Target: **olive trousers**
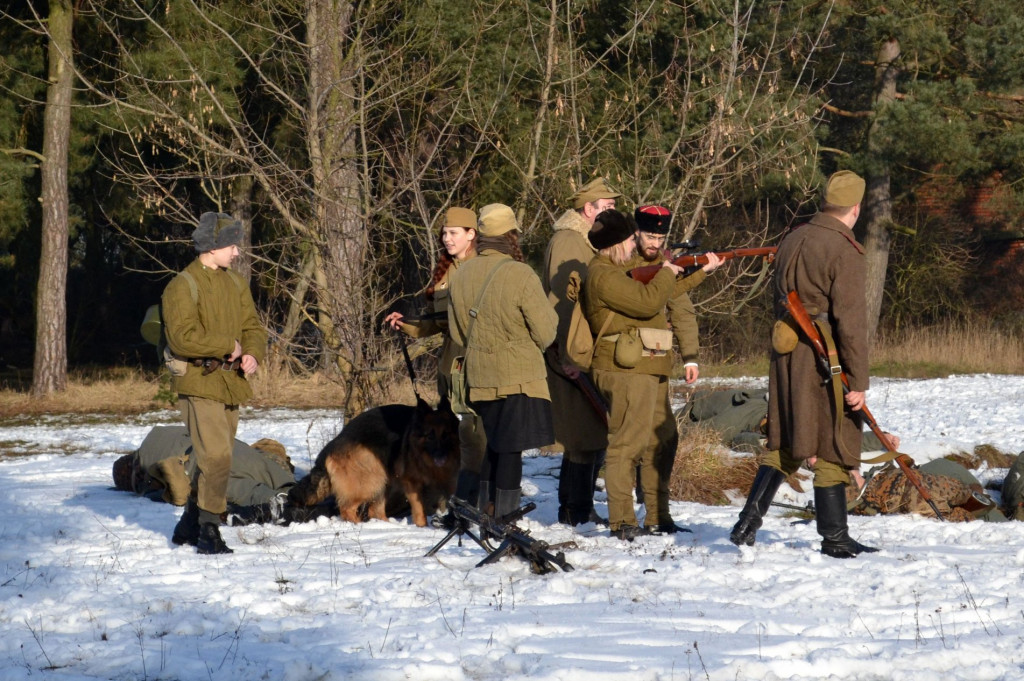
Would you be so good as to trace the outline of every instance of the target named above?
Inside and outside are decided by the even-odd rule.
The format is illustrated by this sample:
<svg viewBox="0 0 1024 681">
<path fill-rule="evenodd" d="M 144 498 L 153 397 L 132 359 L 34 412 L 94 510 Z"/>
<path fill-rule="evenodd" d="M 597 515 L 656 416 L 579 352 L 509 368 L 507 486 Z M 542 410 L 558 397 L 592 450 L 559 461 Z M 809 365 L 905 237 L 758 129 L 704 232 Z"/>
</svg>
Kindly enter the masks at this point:
<svg viewBox="0 0 1024 681">
<path fill-rule="evenodd" d="M 645 527 L 652 527 L 672 521 L 669 511 L 669 482 L 678 443 L 678 432 L 669 402 L 668 377 L 594 369 L 593 381 L 609 404 L 608 444 L 605 465 L 605 478 L 609 512 L 609 525 L 613 532 L 623 525 L 637 525 L 632 496 L 636 466 L 640 465 L 640 475 L 646 510 Z"/>
<path fill-rule="evenodd" d="M 230 472 L 233 446 L 239 418 L 238 406 L 225 404 L 215 400 L 191 396 L 179 395 L 179 407 L 191 440 L 197 469 L 192 481 L 193 492 L 196 496 L 199 509 L 215 515 L 223 513 L 227 506 L 226 495 Z"/>
</svg>

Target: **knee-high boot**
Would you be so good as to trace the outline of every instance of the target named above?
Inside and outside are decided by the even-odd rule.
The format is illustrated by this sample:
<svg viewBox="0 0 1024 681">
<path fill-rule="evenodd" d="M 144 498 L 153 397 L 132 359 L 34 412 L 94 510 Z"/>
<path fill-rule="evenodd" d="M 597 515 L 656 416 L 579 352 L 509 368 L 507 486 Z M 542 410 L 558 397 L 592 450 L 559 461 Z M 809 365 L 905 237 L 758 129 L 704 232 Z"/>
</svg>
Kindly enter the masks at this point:
<svg viewBox="0 0 1024 681">
<path fill-rule="evenodd" d="M 560 475 L 559 486 L 559 498 L 558 521 L 565 524 L 578 525 L 591 522 L 593 509 L 593 464 L 576 463 L 568 461 L 564 461 Z"/>
<path fill-rule="evenodd" d="M 786 477 L 784 473 L 769 466 L 760 466 L 757 472 L 745 505 L 740 513 L 739 518 L 730 535 L 730 541 L 738 546 L 743 545 L 752 546 L 755 542 L 756 532 L 761 527 L 763 517 L 766 513 L 779 487 Z"/>
<path fill-rule="evenodd" d="M 829 487 L 814 487 L 817 526 L 818 532 L 822 537 L 821 553 L 836 558 L 851 558 L 863 553 L 877 552 L 877 548 L 865 546 L 850 537 L 848 533 L 847 512 L 846 485 L 840 484 Z"/>
</svg>

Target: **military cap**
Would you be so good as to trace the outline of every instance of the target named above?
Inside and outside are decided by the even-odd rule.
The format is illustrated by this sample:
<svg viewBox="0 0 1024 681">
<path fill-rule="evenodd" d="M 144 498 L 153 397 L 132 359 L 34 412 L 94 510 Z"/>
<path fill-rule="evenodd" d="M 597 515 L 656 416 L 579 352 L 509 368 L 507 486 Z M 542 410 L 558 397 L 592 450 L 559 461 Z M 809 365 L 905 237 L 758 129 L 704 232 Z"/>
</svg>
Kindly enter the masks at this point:
<svg viewBox="0 0 1024 681">
<path fill-rule="evenodd" d="M 668 232 L 672 217 L 672 213 L 666 208 L 662 206 L 651 205 L 647 205 L 636 208 L 634 216 L 638 230 L 644 232 L 656 234 L 667 234 Z"/>
<path fill-rule="evenodd" d="M 498 203 L 485 205 L 480 211 L 478 223 L 478 230 L 481 235 L 489 237 L 500 236 L 510 231 L 519 229 L 515 215 L 512 209 L 508 206 Z"/>
<path fill-rule="evenodd" d="M 629 217 L 614 209 L 610 209 L 602 212 L 596 216 L 594 223 L 588 234 L 588 238 L 593 247 L 598 250 L 602 250 L 623 242 L 632 237 L 636 230 L 636 225 Z"/>
<path fill-rule="evenodd" d="M 200 216 L 199 223 L 192 234 L 195 250 L 200 253 L 206 252 L 234 245 L 238 245 L 242 242 L 243 231 L 241 222 L 230 215 L 225 213 L 206 212 Z"/>
<path fill-rule="evenodd" d="M 839 207 L 846 208 L 854 206 L 860 203 L 863 197 L 865 189 L 865 180 L 850 170 L 842 170 L 831 175 L 826 186 L 824 199 L 826 203 Z"/>
<path fill-rule="evenodd" d="M 445 227 L 458 227 L 468 229 L 477 229 L 477 215 L 473 210 L 461 207 L 450 207 L 445 214 Z"/>
<path fill-rule="evenodd" d="M 612 191 L 607 185 L 606 180 L 602 177 L 598 177 L 582 186 L 572 198 L 573 202 L 573 207 L 578 210 L 582 208 L 586 203 L 596 201 L 600 199 L 612 199 L 620 197 L 622 194 Z"/>
</svg>

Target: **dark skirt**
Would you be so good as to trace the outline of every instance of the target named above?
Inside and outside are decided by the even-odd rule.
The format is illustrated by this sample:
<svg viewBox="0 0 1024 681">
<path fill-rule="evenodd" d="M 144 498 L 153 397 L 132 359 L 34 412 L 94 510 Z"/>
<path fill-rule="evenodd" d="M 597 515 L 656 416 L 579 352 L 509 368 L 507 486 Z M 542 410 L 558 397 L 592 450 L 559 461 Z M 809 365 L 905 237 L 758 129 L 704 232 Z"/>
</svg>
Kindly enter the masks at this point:
<svg viewBox="0 0 1024 681">
<path fill-rule="evenodd" d="M 487 439 L 487 447 L 496 452 L 520 452 L 525 450 L 538 448 L 555 443 L 551 406 L 548 400 L 532 397 L 522 394 L 514 394 L 502 399 L 472 403 L 472 407 L 481 418 Z"/>
</svg>

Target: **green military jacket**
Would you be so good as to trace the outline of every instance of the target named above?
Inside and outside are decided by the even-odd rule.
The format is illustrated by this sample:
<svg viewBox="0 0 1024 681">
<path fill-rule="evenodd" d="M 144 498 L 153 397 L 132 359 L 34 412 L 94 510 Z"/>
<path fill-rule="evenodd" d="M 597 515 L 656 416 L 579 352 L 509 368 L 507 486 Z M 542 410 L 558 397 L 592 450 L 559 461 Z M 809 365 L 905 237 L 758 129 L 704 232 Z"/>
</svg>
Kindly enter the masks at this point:
<svg viewBox="0 0 1024 681">
<path fill-rule="evenodd" d="M 682 363 L 697 363 L 699 354 L 699 330 L 695 308 L 688 295 L 689 291 L 694 289 L 706 279 L 707 275 L 701 268 L 677 281 L 676 294 L 667 302 L 668 320 L 676 340 Z M 629 268 L 662 264 L 665 259 L 663 255 L 653 262 L 646 261 L 641 255 L 637 254 L 629 265 Z"/>
<path fill-rule="evenodd" d="M 604 335 L 613 336 L 640 328 L 669 329 L 669 325 L 665 312 L 667 303 L 690 288 L 687 278 L 677 280 L 673 272 L 667 268 L 662 268 L 649 283 L 645 284 L 627 277 L 627 271 L 636 265 L 631 261 L 621 266 L 613 263 L 607 256 L 598 254 L 589 263 L 587 279 L 584 286 L 584 312 L 593 333 L 598 334 L 609 315 L 615 313 Z M 672 375 L 673 357 L 671 352 L 659 357 L 643 357 L 635 368 L 625 368 L 614 361 L 615 341 L 604 339 L 598 341 L 591 369 L 664 376 Z"/>
<path fill-rule="evenodd" d="M 436 314 L 445 316 L 438 319 L 431 319 L 415 321 L 400 321 L 400 331 L 413 338 L 424 338 L 443 333 L 443 340 L 437 367 L 438 374 L 445 379 L 445 386 L 450 375 L 452 362 L 455 358 L 463 354 L 463 348 L 452 340 L 448 330 L 447 312 L 449 305 L 449 285 L 451 276 L 462 263 L 456 260 L 450 266 L 440 281 L 435 284 L 433 298 L 430 304 L 430 311 Z"/>
<path fill-rule="evenodd" d="M 543 352 L 555 339 L 558 318 L 544 293 L 540 280 L 528 265 L 513 261 L 509 256 L 487 248 L 476 257 L 464 262 L 450 279 L 449 330 L 454 342 L 466 348 L 465 371 L 471 401 L 490 401 L 518 393 L 550 400 Z M 471 318 L 469 312 L 473 307 L 489 273 L 502 262 L 507 262 L 489 283 L 479 309 L 468 345 L 465 340 Z"/>
<path fill-rule="evenodd" d="M 233 351 L 235 340 L 239 341 L 243 354 L 250 354 L 262 363 L 265 358 L 267 335 L 259 321 L 249 287 L 237 273 L 229 270 L 208 268 L 197 258 L 186 269 L 195 280 L 197 296 L 194 302 L 188 280 L 180 274 L 167 285 L 162 296 L 162 312 L 167 342 L 172 352 L 185 359 L 202 358 L 223 359 Z M 210 399 L 233 405 L 241 404 L 252 397 L 252 389 L 240 371 L 216 370 L 204 376 L 202 368 L 189 364 L 186 375 L 173 378 L 172 387 L 178 394 Z"/>
</svg>

